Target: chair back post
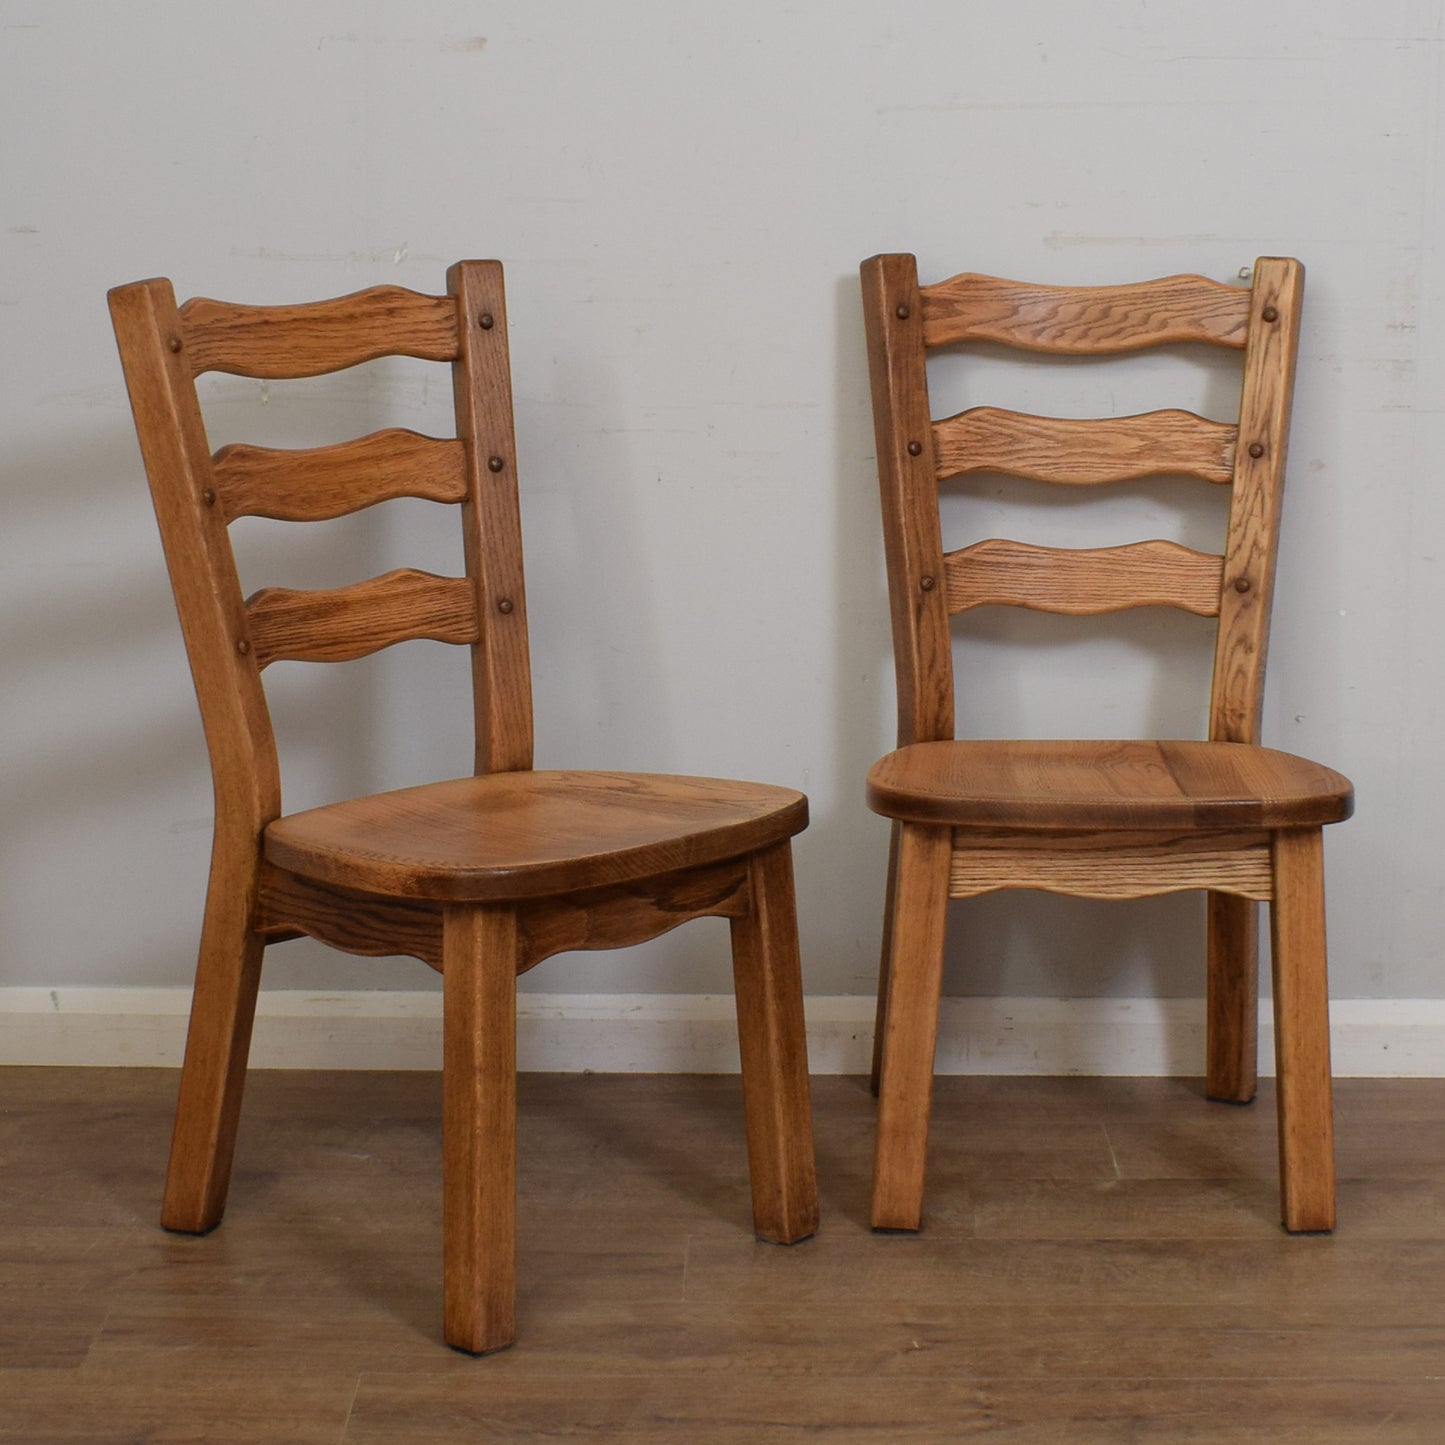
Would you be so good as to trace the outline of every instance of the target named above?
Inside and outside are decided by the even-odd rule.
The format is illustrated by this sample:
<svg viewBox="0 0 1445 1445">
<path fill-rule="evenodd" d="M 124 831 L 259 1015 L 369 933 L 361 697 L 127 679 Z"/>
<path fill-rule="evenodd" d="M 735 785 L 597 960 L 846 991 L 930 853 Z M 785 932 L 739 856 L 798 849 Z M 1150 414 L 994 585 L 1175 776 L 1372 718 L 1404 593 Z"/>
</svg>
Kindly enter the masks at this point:
<svg viewBox="0 0 1445 1445">
<path fill-rule="evenodd" d="M 215 849 L 256 855 L 262 829 L 281 814 L 280 776 L 272 728 L 256 657 L 248 642 L 246 614 L 222 506 L 218 506 L 210 453 L 194 385 L 195 365 L 170 281 L 155 278 L 111 290 L 109 304 L 210 755 L 216 806 Z"/>
<path fill-rule="evenodd" d="M 898 745 L 953 739 L 954 701 L 950 626 L 947 607 L 932 423 L 930 415 L 923 338 L 924 317 L 914 256 L 907 254 L 877 255 L 862 264 L 861 273 L 897 681 Z"/>
<path fill-rule="evenodd" d="M 1270 257 L 1256 261 L 1244 362 L 1239 428 L 1231 496 L 1210 711 L 1210 740 L 1258 744 L 1294 375 L 1298 344 L 1305 268 L 1297 259 Z"/>
<path fill-rule="evenodd" d="M 533 760 L 533 717 L 511 385 L 502 263 L 496 261 L 459 262 L 448 271 L 448 290 L 457 299 L 459 348 L 453 371 L 457 435 L 466 452 L 467 496 L 462 508 L 466 567 L 475 590 L 479 635 L 472 648 L 477 774 L 531 769 Z"/>
</svg>

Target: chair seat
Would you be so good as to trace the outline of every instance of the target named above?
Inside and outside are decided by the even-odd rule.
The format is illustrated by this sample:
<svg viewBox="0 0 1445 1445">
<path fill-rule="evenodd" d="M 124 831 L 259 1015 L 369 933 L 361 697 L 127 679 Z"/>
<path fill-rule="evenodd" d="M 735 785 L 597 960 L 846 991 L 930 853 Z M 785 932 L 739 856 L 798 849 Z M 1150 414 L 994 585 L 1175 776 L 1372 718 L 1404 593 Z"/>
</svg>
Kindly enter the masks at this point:
<svg viewBox="0 0 1445 1445">
<path fill-rule="evenodd" d="M 263 848 L 269 862 L 306 878 L 388 896 L 472 902 L 514 900 L 601 887 L 725 860 L 789 839 L 807 825 L 807 799 L 793 789 L 708 778 L 611 772 L 515 771 L 451 780 L 356 799 L 281 817 L 266 828 Z"/>
<path fill-rule="evenodd" d="M 1164 829 L 1312 827 L 1343 820 L 1353 811 L 1352 784 L 1338 772 L 1290 754 L 1246 744 L 1192 741 L 963 741 L 916 743 L 891 752 L 876 763 L 868 776 L 868 804 L 875 812 L 904 821 L 994 828 L 1045 829 Z"/>
</svg>

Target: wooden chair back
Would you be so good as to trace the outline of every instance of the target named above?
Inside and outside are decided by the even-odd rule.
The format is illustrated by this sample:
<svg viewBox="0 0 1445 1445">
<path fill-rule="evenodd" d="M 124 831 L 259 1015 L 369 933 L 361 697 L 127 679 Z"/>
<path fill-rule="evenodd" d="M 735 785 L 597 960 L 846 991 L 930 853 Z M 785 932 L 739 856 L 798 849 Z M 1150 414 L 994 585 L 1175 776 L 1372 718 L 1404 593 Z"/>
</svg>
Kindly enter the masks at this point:
<svg viewBox="0 0 1445 1445">
<path fill-rule="evenodd" d="M 898 685 L 899 745 L 954 738 L 950 617 L 977 606 L 1004 604 L 1078 616 L 1160 604 L 1217 619 L 1209 739 L 1257 744 L 1304 267 L 1294 259 L 1261 258 L 1249 290 L 1186 274 L 1134 285 L 1047 288 L 967 273 L 921 288 L 913 255 L 890 253 L 865 262 L 862 272 Z M 1218 423 L 1179 409 L 1094 420 L 1039 417 L 982 405 L 935 421 L 930 408 L 926 358 L 931 349 L 984 341 L 1027 351 L 1086 358 L 1191 341 L 1244 353 L 1238 420 Z M 1084 551 L 1037 546 L 996 538 L 945 553 L 938 509 L 940 481 L 971 472 L 1001 472 L 1068 487 L 1084 487 L 1157 475 L 1183 474 L 1232 489 L 1224 552 L 1216 556 L 1158 539 Z"/>
<path fill-rule="evenodd" d="M 478 774 L 532 766 L 532 711 L 505 305 L 501 263 L 471 260 L 448 270 L 448 294 L 433 297 L 386 285 L 328 301 L 288 306 L 240 306 L 197 297 L 178 306 L 170 281 L 158 279 L 121 286 L 108 299 L 208 741 L 216 784 L 218 832 L 255 839 L 281 812 L 279 768 L 260 674 L 276 659 L 335 661 L 357 658 L 406 639 L 427 638 L 471 646 Z M 235 444 L 210 452 L 195 379 L 209 370 L 266 380 L 318 376 L 389 355 L 451 363 L 456 419 L 455 437 L 441 439 L 393 428 L 340 444 L 299 451 Z M 466 575 L 447 578 L 407 568 L 327 591 L 265 588 L 243 599 L 227 526 L 241 516 L 301 522 L 334 518 L 403 495 L 460 507 Z"/>
</svg>

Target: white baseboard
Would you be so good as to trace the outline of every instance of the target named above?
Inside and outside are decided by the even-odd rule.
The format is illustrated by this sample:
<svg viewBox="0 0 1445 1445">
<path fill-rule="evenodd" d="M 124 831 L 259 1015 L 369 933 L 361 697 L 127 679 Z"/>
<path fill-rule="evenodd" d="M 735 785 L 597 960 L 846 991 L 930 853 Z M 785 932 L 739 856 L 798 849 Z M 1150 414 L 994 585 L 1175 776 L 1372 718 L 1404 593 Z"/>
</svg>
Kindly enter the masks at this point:
<svg viewBox="0 0 1445 1445">
<path fill-rule="evenodd" d="M 1201 1075 L 1204 1067 L 1203 1010 L 1199 999 L 946 999 L 940 1029 L 937 1071 L 947 1074 Z M 732 998 L 702 995 L 569 995 L 524 993 L 519 1004 L 519 1063 L 527 1071 L 735 1073 L 738 1059 Z M 250 1062 L 260 1068 L 418 1070 L 440 1066 L 440 992 L 360 991 L 344 992 L 262 991 Z M 0 1064 L 176 1066 L 182 1061 L 189 989 L 61 988 L 0 988 Z M 1334 1070 L 1337 1076 L 1445 1077 L 1445 999 L 1335 1000 L 1331 1007 Z M 810 1066 L 817 1074 L 859 1074 L 869 1069 L 874 1001 L 859 996 L 818 996 L 807 1002 Z M 1272 1073 L 1273 1025 L 1266 1004 L 1260 1019 L 1260 1070 Z"/>
</svg>

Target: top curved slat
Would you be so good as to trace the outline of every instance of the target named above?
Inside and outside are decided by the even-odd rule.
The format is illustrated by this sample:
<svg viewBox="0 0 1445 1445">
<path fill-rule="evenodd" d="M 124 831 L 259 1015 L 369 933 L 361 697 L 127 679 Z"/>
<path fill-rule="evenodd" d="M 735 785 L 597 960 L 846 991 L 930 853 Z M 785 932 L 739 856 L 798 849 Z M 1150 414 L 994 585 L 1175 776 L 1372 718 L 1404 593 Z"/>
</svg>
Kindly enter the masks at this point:
<svg viewBox="0 0 1445 1445">
<path fill-rule="evenodd" d="M 1195 275 L 1177 275 L 1143 283 L 1098 287 L 1061 287 L 1039 286 L 966 272 L 921 290 L 924 344 L 930 347 L 967 340 L 989 340 L 1028 350 L 1077 355 L 1113 354 L 1178 342 L 1204 342 L 1242 350 L 1247 334 L 1252 293 Z"/>
<path fill-rule="evenodd" d="M 387 355 L 403 355 L 436 362 L 454 361 L 459 349 L 456 298 L 425 295 L 395 286 L 379 286 L 323 302 L 283 306 L 243 306 L 197 296 L 180 307 L 184 349 L 193 376 L 211 370 L 264 379 L 288 379 L 326 374 Z"/>
</svg>

